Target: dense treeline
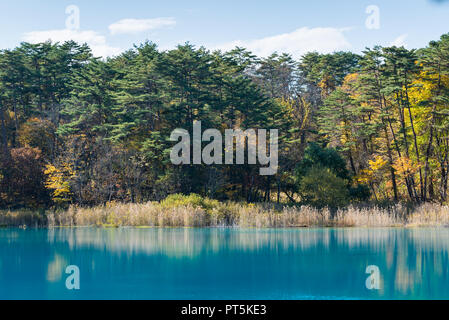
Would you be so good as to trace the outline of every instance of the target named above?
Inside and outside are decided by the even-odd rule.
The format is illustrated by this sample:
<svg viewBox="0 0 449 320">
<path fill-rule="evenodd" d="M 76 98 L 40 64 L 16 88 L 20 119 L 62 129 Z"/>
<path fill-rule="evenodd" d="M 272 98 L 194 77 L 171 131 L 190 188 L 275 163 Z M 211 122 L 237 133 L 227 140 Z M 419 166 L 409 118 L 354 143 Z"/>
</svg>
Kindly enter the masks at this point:
<svg viewBox="0 0 449 320">
<path fill-rule="evenodd" d="M 159 51 L 153 43 L 145 43 L 116 57 L 103 60 L 93 57 L 89 47 L 72 42 L 31 44 L 25 43 L 15 49 L 0 51 L 0 207 L 45 207 L 71 204 L 94 205 L 110 201 L 137 202 L 162 199 L 173 193 L 195 193 L 221 200 L 304 202 L 319 205 L 341 206 L 350 202 L 387 200 L 421 202 L 447 200 L 449 165 L 449 34 L 416 51 L 395 47 L 366 49 L 361 56 L 346 51 L 329 54 L 307 53 L 299 62 L 284 53 L 260 59 L 241 47 L 225 53 L 213 52 L 186 44 L 169 51 Z M 279 170 L 275 176 L 260 176 L 257 165 L 172 165 L 168 156 L 174 143 L 168 140 L 175 127 L 191 130 L 195 120 L 202 121 L 203 129 L 279 129 Z"/>
</svg>

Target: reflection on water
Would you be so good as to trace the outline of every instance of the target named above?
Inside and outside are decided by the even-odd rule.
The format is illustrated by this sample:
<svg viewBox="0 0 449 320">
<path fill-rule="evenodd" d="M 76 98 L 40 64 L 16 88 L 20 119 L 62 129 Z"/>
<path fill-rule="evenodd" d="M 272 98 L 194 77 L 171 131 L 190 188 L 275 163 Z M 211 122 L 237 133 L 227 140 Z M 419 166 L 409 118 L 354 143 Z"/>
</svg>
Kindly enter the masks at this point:
<svg viewBox="0 0 449 320">
<path fill-rule="evenodd" d="M 243 229 L 100 229 L 78 228 L 72 229 L 27 230 L 0 229 L 0 299 L 7 299 L 327 299 L 341 298 L 346 299 L 449 299 L 448 253 L 449 249 L 449 229 L 443 229 Z M 69 265 L 78 265 L 81 272 L 81 291 L 68 291 L 65 286 L 65 268 Z M 367 265 L 378 265 L 381 273 L 381 290 L 369 290 L 364 286 L 368 276 L 365 272 Z"/>
</svg>

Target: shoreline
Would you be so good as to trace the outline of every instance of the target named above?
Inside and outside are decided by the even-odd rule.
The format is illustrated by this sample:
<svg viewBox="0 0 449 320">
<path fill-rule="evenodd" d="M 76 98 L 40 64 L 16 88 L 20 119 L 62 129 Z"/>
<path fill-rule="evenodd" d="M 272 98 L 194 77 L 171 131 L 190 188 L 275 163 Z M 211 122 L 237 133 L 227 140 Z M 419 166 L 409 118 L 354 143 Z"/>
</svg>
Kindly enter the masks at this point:
<svg viewBox="0 0 449 320">
<path fill-rule="evenodd" d="M 234 228 L 308 228 L 383 227 L 417 228 L 428 227 L 449 227 L 449 206 L 429 203 L 413 206 L 402 204 L 396 204 L 383 207 L 376 205 L 352 205 L 339 209 L 319 208 L 303 205 L 291 206 L 261 203 L 257 204 L 251 204 L 231 202 L 221 202 L 207 198 L 181 197 L 174 201 L 150 202 L 137 204 L 129 203 L 108 203 L 104 205 L 90 208 L 71 206 L 65 210 L 49 210 L 45 212 L 29 210 L 0 210 L 0 228 L 37 227 L 43 228 L 60 227 L 86 227 L 109 228 L 131 227 L 138 228 L 182 227 L 199 228 L 223 227 Z"/>
<path fill-rule="evenodd" d="M 135 230 L 158 229 L 156 230 L 185 229 L 201 230 L 208 229 L 237 230 L 304 230 L 327 229 L 343 230 L 346 229 L 352 230 L 361 229 L 359 230 L 370 229 L 422 229 L 433 229 L 431 230 L 449 228 L 449 225 L 404 225 L 402 226 L 328 226 L 310 226 L 297 227 L 293 226 L 289 227 L 251 227 L 229 226 L 211 226 L 203 227 L 181 226 L 174 227 L 166 226 L 120 226 L 116 227 L 94 226 L 40 226 L 36 227 L 30 226 L 0 226 L 0 230 L 41 230 L 64 229 L 85 229 L 108 230 Z"/>
</svg>

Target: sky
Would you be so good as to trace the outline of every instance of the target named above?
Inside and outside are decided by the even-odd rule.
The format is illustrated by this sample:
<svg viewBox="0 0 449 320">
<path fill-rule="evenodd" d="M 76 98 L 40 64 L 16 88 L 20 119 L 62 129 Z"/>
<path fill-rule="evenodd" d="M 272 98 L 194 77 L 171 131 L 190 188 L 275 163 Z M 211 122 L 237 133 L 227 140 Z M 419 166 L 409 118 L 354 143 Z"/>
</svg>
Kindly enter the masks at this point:
<svg viewBox="0 0 449 320">
<path fill-rule="evenodd" d="M 114 56 L 147 40 L 155 42 L 161 50 L 168 50 L 186 42 L 212 49 L 229 50 L 236 46 L 245 47 L 260 56 L 267 56 L 276 51 L 289 53 L 296 58 L 311 50 L 326 53 L 342 50 L 360 52 L 366 47 L 395 45 L 410 48 L 424 47 L 432 40 L 436 40 L 443 34 L 449 32 L 449 1 L 439 0 L 282 0 L 273 1 L 257 0 L 228 0 L 222 1 L 206 0 L 125 0 L 69 0 L 0 0 L 0 49 L 14 48 L 23 41 L 34 43 L 50 40 L 63 42 L 72 39 L 78 42 L 89 44 L 96 56 Z"/>
</svg>

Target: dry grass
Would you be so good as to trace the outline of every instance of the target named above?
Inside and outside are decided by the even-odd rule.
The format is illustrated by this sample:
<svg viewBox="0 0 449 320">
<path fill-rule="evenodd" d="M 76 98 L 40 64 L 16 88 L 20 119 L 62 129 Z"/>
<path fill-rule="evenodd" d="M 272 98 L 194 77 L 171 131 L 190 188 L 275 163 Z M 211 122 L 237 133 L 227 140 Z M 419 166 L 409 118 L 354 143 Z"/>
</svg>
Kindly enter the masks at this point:
<svg viewBox="0 0 449 320">
<path fill-rule="evenodd" d="M 92 208 L 87 208 L 72 206 L 67 210 L 50 212 L 45 216 L 29 211 L 0 211 L 0 226 L 18 226 L 25 225 L 34 227 L 45 226 L 82 226 L 115 227 L 127 226 L 138 227 L 206 227 L 225 226 L 267 228 L 304 227 L 382 227 L 415 226 L 426 227 L 449 226 L 449 207 L 436 204 L 423 204 L 412 209 L 400 204 L 384 208 L 376 206 L 364 207 L 350 206 L 332 213 L 329 209 L 319 209 L 308 206 L 279 207 L 274 205 L 260 204 L 244 204 L 229 202 L 223 203 L 194 195 L 190 196 L 183 196 L 175 195 L 161 202 L 151 202 L 140 204 L 109 203 L 105 205 Z"/>
<path fill-rule="evenodd" d="M 441 206 L 442 205 L 428 204 L 423 204 L 414 210 L 408 218 L 408 224 L 412 226 L 421 226 L 421 227 L 438 225 L 439 226 L 449 226 L 449 206 L 445 205 Z"/>
<path fill-rule="evenodd" d="M 256 227 L 260 228 L 267 227 L 326 227 L 333 226 L 331 212 L 327 209 L 318 209 L 306 206 L 296 207 L 287 207 L 282 209 L 282 211 L 278 211 L 274 209 L 267 209 L 260 206 L 254 206 L 248 207 L 242 206 L 238 212 L 238 225 L 244 227 Z"/>
<path fill-rule="evenodd" d="M 20 210 L 16 211 L 0 211 L 0 227 L 19 227 L 23 226 L 36 227 L 42 227 L 48 224 L 46 216 L 37 212 L 32 211 L 28 210 Z"/>
<path fill-rule="evenodd" d="M 364 208 L 359 208 L 352 206 L 342 210 L 338 210 L 334 219 L 335 226 L 342 227 L 393 227 L 407 225 L 407 216 L 406 209 L 399 204 L 391 208 L 370 207 Z"/>
<path fill-rule="evenodd" d="M 48 215 L 50 226 L 98 226 L 113 227 L 128 226 L 179 227 L 183 226 L 200 227 L 210 226 L 209 217 L 202 208 L 189 205 L 182 207 L 165 208 L 152 202 L 144 204 L 126 204 L 112 203 L 105 206 L 90 208 L 84 208 L 73 206 L 66 211 L 58 212 L 54 212 Z"/>
</svg>

